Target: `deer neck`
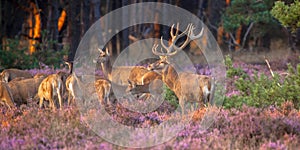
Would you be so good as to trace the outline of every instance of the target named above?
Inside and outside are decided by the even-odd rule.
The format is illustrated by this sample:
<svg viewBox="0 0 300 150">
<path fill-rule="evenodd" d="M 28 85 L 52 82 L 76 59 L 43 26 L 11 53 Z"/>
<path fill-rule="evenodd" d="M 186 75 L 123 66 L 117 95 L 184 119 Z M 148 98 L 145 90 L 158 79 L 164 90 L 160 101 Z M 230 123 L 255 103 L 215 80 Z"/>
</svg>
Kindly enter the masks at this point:
<svg viewBox="0 0 300 150">
<path fill-rule="evenodd" d="M 72 74 L 73 70 L 73 64 L 69 64 L 71 65 L 68 65 L 69 69 L 69 75 Z"/>
<path fill-rule="evenodd" d="M 167 66 L 167 67 L 162 70 L 162 79 L 165 84 L 173 91 L 176 90 L 176 83 L 178 82 L 178 78 L 179 78 L 177 73 L 175 69 L 172 66 L 168 65 Z"/>
<path fill-rule="evenodd" d="M 110 57 L 108 60 L 102 63 L 101 64 L 101 68 L 102 66 L 103 73 L 106 79 L 109 79 L 107 80 L 112 81 L 112 68 L 110 60 Z"/>
</svg>

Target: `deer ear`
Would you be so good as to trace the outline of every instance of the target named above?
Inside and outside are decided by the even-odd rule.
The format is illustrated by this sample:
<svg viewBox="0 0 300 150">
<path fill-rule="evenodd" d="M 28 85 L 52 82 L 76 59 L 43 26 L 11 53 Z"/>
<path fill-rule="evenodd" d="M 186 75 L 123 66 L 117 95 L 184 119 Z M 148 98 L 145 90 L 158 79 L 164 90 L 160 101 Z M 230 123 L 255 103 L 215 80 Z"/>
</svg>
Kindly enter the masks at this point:
<svg viewBox="0 0 300 150">
<path fill-rule="evenodd" d="M 106 48 L 106 53 L 109 57 L 109 54 L 110 56 L 108 48 Z"/>
<path fill-rule="evenodd" d="M 102 49 L 98 48 L 98 50 L 100 53 L 101 54 L 105 53 L 104 52 Z"/>
</svg>

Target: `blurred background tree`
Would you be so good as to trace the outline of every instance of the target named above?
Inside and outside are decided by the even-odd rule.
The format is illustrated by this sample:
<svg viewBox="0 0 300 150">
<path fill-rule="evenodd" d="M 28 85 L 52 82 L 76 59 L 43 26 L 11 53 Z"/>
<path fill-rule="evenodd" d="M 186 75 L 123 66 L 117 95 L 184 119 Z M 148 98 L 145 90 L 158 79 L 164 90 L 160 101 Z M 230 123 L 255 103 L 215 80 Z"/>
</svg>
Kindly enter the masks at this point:
<svg viewBox="0 0 300 150">
<path fill-rule="evenodd" d="M 249 42 L 248 46 L 250 49 L 258 45 L 261 46 L 269 47 L 270 43 L 269 37 L 270 31 L 275 27 L 276 23 L 270 13 L 272 7 L 275 0 L 232 0 L 231 4 L 225 11 L 223 18 L 224 29 L 228 32 L 230 37 L 229 40 L 229 45 L 235 46 L 236 50 L 240 49 L 244 49 L 248 41 Z"/>
<path fill-rule="evenodd" d="M 289 42 L 293 51 L 294 50 L 296 49 L 297 38 L 296 36 L 298 28 L 299 30 L 300 24 L 300 2 L 297 0 L 293 1 L 295 2 L 289 4 L 288 2 L 287 4 L 283 1 L 277 1 L 271 11 L 271 14 L 287 29 L 290 34 L 289 39 L 290 39 Z"/>
<path fill-rule="evenodd" d="M 63 54 L 67 51 L 67 55 L 60 59 L 60 61 L 67 60 L 72 61 L 76 52 L 77 47 L 81 39 L 90 26 L 101 17 L 110 12 L 118 8 L 135 3 L 144 2 L 149 2 L 145 0 L 75 0 L 31 0 L 27 1 L 17 0 L 2 0 L 0 3 L 0 36 L 1 40 L 0 45 L 0 50 L 2 54 L 15 53 L 11 51 L 21 50 L 20 55 L 23 54 L 29 57 L 34 57 L 49 50 L 48 56 L 55 52 Z M 287 0 L 284 2 L 277 2 L 274 7 L 275 0 L 191 0 L 187 1 L 153 0 L 151 2 L 163 2 L 183 8 L 198 16 L 205 23 L 217 40 L 224 51 L 235 49 L 237 51 L 242 49 L 252 51 L 263 47 L 268 50 L 273 40 L 281 37 L 285 44 L 289 36 L 293 38 L 292 48 L 296 49 L 297 40 L 299 39 L 299 20 L 297 16 L 299 1 Z M 128 28 L 120 32 L 110 40 L 107 46 L 113 55 L 116 56 L 131 43 L 148 38 L 158 38 L 163 35 L 167 40 L 169 36 L 169 27 L 156 24 L 140 24 Z M 141 9 L 133 9 L 128 12 L 123 12 L 123 19 L 119 22 L 125 24 L 130 17 L 142 12 L 153 13 L 156 15 L 164 14 L 166 9 L 157 4 L 158 11 L 154 12 L 147 11 L 147 8 Z M 50 63 L 58 64 L 40 56 L 36 61 L 44 61 Z M 13 39 L 18 41 L 16 50 L 11 48 L 14 43 L 9 44 Z M 108 23 L 103 22 L 103 32 L 109 31 Z M 281 30 L 280 23 L 284 26 L 287 30 Z M 276 22 L 272 15 L 281 22 Z M 202 43 L 207 43 L 205 38 Z M 291 32 L 291 36 L 289 35 L 287 31 Z M 2 68 L 6 66 L 1 64 Z M 270 13 L 273 6 L 272 14 Z M 31 68 L 34 66 L 27 66 Z M 191 53 L 193 55 L 199 55 Z"/>
</svg>

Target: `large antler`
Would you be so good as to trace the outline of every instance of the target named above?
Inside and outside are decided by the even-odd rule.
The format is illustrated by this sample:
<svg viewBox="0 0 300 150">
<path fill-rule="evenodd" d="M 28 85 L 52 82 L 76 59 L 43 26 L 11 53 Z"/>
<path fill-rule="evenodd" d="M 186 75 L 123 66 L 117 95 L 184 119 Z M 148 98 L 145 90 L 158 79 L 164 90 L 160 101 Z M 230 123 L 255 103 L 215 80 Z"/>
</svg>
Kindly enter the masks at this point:
<svg viewBox="0 0 300 150">
<path fill-rule="evenodd" d="M 175 54 L 180 50 L 184 49 L 188 44 L 191 41 L 200 38 L 203 34 L 204 30 L 202 27 L 202 29 L 198 35 L 195 35 L 194 32 L 195 26 L 192 24 L 188 24 L 188 25 L 185 31 L 178 35 L 179 29 L 179 25 L 177 22 L 177 25 L 175 35 L 174 34 L 174 24 L 172 25 L 170 33 L 171 37 L 171 44 L 168 46 L 167 46 L 163 43 L 163 39 L 161 36 L 161 46 L 162 44 L 161 52 L 158 52 L 157 50 L 158 44 L 154 44 L 153 48 L 152 49 L 153 54 L 160 56 L 170 56 Z M 185 35 L 187 35 L 187 37 L 185 41 L 180 47 L 176 46 L 176 43 L 178 39 L 184 36 Z M 164 53 L 162 49 L 163 48 L 167 51 Z"/>
</svg>

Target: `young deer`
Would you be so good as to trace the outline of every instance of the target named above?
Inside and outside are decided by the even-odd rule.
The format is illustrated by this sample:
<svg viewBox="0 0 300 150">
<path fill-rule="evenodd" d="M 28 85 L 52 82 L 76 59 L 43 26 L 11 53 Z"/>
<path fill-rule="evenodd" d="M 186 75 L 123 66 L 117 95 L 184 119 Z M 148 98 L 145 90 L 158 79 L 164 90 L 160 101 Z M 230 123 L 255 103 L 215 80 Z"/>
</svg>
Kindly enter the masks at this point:
<svg viewBox="0 0 300 150">
<path fill-rule="evenodd" d="M 111 82 L 113 82 L 112 79 L 113 78 L 112 75 L 121 75 L 126 77 L 127 74 L 128 76 L 129 77 L 125 80 L 128 81 L 129 81 L 129 85 L 126 91 L 129 92 L 130 92 L 133 85 L 148 85 L 153 81 L 156 79 L 160 79 L 161 81 L 161 75 L 156 72 L 148 70 L 147 68 L 141 66 L 127 67 L 120 67 L 113 70 L 116 72 L 112 72 L 113 69 L 112 68 L 110 61 L 110 55 L 107 48 L 105 52 L 103 50 L 99 49 L 98 49 L 100 53 L 98 60 L 97 58 L 97 63 L 100 63 L 104 74 L 107 79 Z M 149 97 L 149 94 L 145 94 L 147 95 L 143 95 L 143 97 Z M 114 79 L 120 79 L 116 76 L 114 76 Z"/>
<path fill-rule="evenodd" d="M 8 83 L 10 81 L 16 78 L 19 78 L 20 77 L 24 79 L 28 78 L 32 78 L 33 76 L 27 71 L 16 69 L 6 69 L 2 71 L 0 75 L 1 81 Z"/>
<path fill-rule="evenodd" d="M 99 99 L 100 104 L 104 105 L 105 104 L 109 104 L 110 102 L 109 103 L 109 98 L 111 91 L 111 83 L 107 80 L 103 79 L 99 79 L 95 81 L 95 86 L 96 92 L 98 96 L 98 101 Z"/>
<path fill-rule="evenodd" d="M 52 109 L 56 109 L 56 107 L 54 101 L 54 97 L 57 96 L 59 101 L 60 109 L 62 109 L 62 90 L 63 84 L 62 77 L 58 74 L 52 74 L 45 78 L 41 83 L 38 89 L 38 95 L 40 99 L 40 103 L 39 101 L 40 108 L 42 107 L 44 99 L 47 100 L 49 100 L 49 104 Z"/>
<path fill-rule="evenodd" d="M 95 78 L 95 80 L 94 82 L 84 81 L 84 79 L 79 79 L 75 73 L 73 73 L 72 76 L 73 80 L 74 78 L 74 83 L 77 86 L 73 85 L 74 88 L 80 87 L 79 88 L 81 91 L 82 92 L 84 88 L 88 93 L 81 93 L 83 94 L 78 97 L 90 97 L 95 93 L 97 94 L 99 102 L 103 105 L 109 103 L 109 96 L 111 92 L 111 84 L 108 80 L 104 79 Z M 74 91 L 74 90 L 75 89 L 71 90 Z M 75 92 L 74 95 L 75 97 Z"/>
<path fill-rule="evenodd" d="M 171 36 L 171 42 L 170 46 L 165 46 L 161 37 L 161 46 L 167 51 L 165 52 L 158 52 L 157 49 L 158 45 L 154 45 L 152 49 L 153 54 L 160 56 L 160 60 L 152 64 L 148 68 L 151 70 L 161 70 L 162 74 L 162 80 L 176 95 L 178 97 L 180 106 L 184 115 L 184 105 L 185 101 L 190 101 L 203 103 L 203 99 L 206 102 L 211 100 L 213 94 L 212 91 L 213 87 L 212 86 L 212 78 L 208 76 L 189 73 L 177 73 L 175 69 L 168 60 L 169 57 L 174 55 L 180 50 L 186 47 L 189 42 L 193 40 L 197 39 L 201 37 L 203 33 L 203 28 L 196 37 L 192 31 L 196 28 L 190 23 L 185 31 L 178 35 L 178 23 L 177 25 L 177 29 L 174 36 L 173 30 L 174 24 L 171 28 L 170 34 Z M 184 36 L 187 33 L 187 37 L 184 43 L 179 47 L 175 45 L 178 39 Z M 195 81 L 198 83 L 198 87 L 193 87 L 191 81 Z"/>
</svg>

